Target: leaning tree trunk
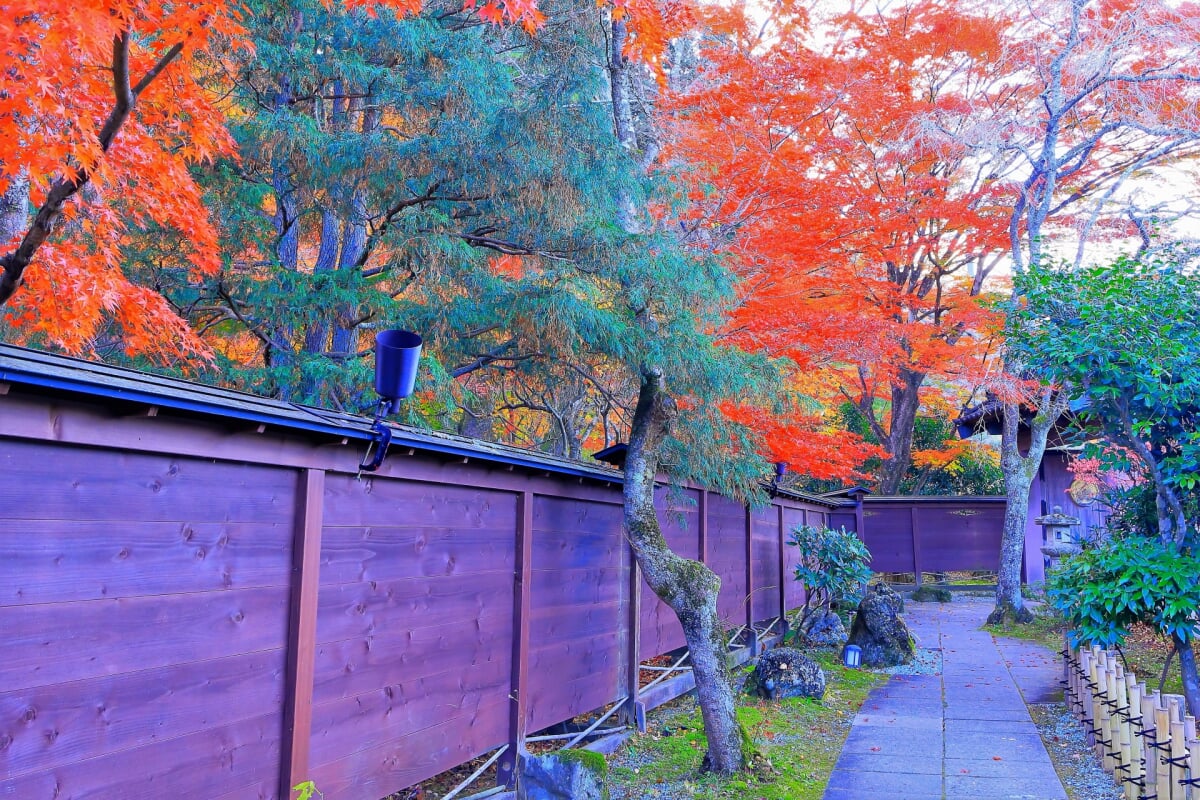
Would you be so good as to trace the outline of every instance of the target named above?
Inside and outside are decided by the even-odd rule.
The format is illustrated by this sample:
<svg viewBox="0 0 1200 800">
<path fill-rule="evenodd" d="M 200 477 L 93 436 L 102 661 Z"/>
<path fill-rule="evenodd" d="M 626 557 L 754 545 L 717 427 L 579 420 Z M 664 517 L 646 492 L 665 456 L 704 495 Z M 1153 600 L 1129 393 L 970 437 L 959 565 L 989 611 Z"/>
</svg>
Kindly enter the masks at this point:
<svg viewBox="0 0 1200 800">
<path fill-rule="evenodd" d="M 736 718 L 732 679 L 727 660 L 723 626 L 716 610 L 721 579 L 704 564 L 681 557 L 669 548 L 660 528 L 654 504 L 654 492 L 660 447 L 670 428 L 676 411 L 674 400 L 664 391 L 661 372 L 652 368 L 643 368 L 642 381 L 627 453 L 623 494 L 626 532 L 639 566 L 649 586 L 678 616 L 689 648 L 698 701 L 701 709 L 708 746 L 702 765 L 703 770 L 731 774 L 746 766 L 749 739 Z"/>
</svg>

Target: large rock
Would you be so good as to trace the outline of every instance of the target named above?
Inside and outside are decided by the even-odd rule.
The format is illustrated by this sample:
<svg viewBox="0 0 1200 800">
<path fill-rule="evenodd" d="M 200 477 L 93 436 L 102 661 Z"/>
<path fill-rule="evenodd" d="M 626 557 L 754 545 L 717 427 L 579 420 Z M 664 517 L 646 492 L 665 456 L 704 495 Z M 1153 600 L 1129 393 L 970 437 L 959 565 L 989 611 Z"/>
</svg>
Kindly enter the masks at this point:
<svg viewBox="0 0 1200 800">
<path fill-rule="evenodd" d="M 814 610 L 799 626 L 798 633 L 803 642 L 813 647 L 839 647 L 847 641 L 847 633 L 841 618 L 834 612 L 826 608 Z"/>
<path fill-rule="evenodd" d="M 583 750 L 570 750 L 542 755 L 524 755 L 520 760 L 516 800 L 608 800 L 609 794 L 607 787 L 607 766 L 603 756 L 594 752 Z"/>
<path fill-rule="evenodd" d="M 899 595 L 884 584 L 874 584 L 869 588 L 858 608 L 849 636 L 848 642 L 862 648 L 862 662 L 865 666 L 888 667 L 910 662 L 914 654 L 913 639 L 900 615 L 904 604 Z"/>
<path fill-rule="evenodd" d="M 767 652 L 759 658 L 754 670 L 747 682 L 747 691 L 767 699 L 780 699 L 792 697 L 802 697 L 823 698 L 826 686 L 825 675 L 817 664 L 798 650 L 782 647 Z"/>
</svg>

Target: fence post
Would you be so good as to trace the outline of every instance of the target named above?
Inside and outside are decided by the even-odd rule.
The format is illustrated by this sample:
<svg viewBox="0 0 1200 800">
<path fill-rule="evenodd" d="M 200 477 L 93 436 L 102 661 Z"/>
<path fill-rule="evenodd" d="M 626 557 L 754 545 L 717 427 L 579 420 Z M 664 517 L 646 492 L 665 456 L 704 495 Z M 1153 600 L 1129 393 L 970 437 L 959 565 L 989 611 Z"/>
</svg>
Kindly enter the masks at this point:
<svg viewBox="0 0 1200 800">
<path fill-rule="evenodd" d="M 531 551 L 533 535 L 533 512 L 534 494 L 525 490 L 518 497 L 515 542 L 512 642 L 510 684 L 510 713 L 508 747 L 497 764 L 497 785 L 515 786 L 519 760 L 522 754 L 526 732 L 528 701 L 526 690 L 528 686 L 529 622 L 531 611 Z"/>
<path fill-rule="evenodd" d="M 708 564 L 708 514 L 709 506 L 707 490 L 701 488 L 699 499 L 698 542 L 698 559 L 701 563 Z"/>
<path fill-rule="evenodd" d="M 750 639 L 749 643 L 751 655 L 756 657 L 759 653 L 759 643 L 754 627 L 754 614 L 753 605 L 754 601 L 753 564 L 753 526 L 751 505 L 747 504 L 746 509 L 745 529 L 746 537 L 745 555 L 746 561 L 746 611 L 745 620 Z"/>
<path fill-rule="evenodd" d="M 625 708 L 621 712 L 626 723 L 635 726 L 638 731 L 646 732 L 645 705 L 638 699 L 640 688 L 640 639 L 642 580 L 640 569 L 631 545 L 628 549 L 629 567 L 629 578 L 628 582 L 629 604 L 626 622 L 627 632 L 626 663 L 627 676 L 625 693 L 627 697 Z"/>
<path fill-rule="evenodd" d="M 917 587 L 921 586 L 922 582 L 922 564 L 920 548 L 918 521 L 918 508 L 913 504 L 910 509 L 910 517 L 911 521 L 914 573 L 914 582 Z"/>
<path fill-rule="evenodd" d="M 1157 745 L 1159 740 L 1159 731 L 1157 726 L 1156 711 L 1159 704 L 1159 696 L 1157 691 L 1150 692 L 1148 686 L 1142 697 L 1142 722 L 1145 733 L 1144 743 L 1146 756 L 1145 771 L 1145 779 L 1146 783 L 1144 791 L 1145 795 L 1157 795 L 1158 775 L 1156 765 L 1158 757 Z"/>
<path fill-rule="evenodd" d="M 1200 742 L 1197 738 L 1196 718 L 1190 717 L 1185 717 L 1185 733 L 1187 737 L 1188 767 L 1187 773 L 1189 778 L 1193 780 L 1200 778 Z M 1185 798 L 1195 798 L 1200 797 L 1200 791 L 1195 785 L 1189 785 Z"/>
<path fill-rule="evenodd" d="M 784 516 L 785 517 L 783 505 L 777 505 L 778 517 L 778 555 L 780 627 L 780 641 L 788 634 L 786 578 L 786 542 Z"/>
<path fill-rule="evenodd" d="M 287 646 L 287 668 L 284 701 L 280 797 L 291 798 L 292 787 L 313 777 L 309 774 L 309 752 L 311 733 L 319 578 L 325 472 L 318 469 L 306 469 L 300 472 L 297 490 L 291 570 Z"/>
</svg>

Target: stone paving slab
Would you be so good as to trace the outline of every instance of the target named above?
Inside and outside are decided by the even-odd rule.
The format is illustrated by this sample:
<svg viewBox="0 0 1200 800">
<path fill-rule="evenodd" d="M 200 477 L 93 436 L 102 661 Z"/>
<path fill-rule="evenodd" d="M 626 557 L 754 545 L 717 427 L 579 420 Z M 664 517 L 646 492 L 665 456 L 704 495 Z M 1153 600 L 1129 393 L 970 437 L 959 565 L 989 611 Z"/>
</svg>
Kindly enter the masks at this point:
<svg viewBox="0 0 1200 800">
<path fill-rule="evenodd" d="M 943 673 L 938 676 L 893 676 L 886 685 L 873 691 L 855 717 L 851 731 L 822 800 L 1066 800 L 1066 795 L 1025 704 L 1055 697 L 1059 675 L 1052 653 L 1029 643 L 997 640 L 978 629 L 990 609 L 990 604 L 962 602 L 948 605 L 909 603 L 905 618 L 923 646 L 942 650 Z"/>
</svg>

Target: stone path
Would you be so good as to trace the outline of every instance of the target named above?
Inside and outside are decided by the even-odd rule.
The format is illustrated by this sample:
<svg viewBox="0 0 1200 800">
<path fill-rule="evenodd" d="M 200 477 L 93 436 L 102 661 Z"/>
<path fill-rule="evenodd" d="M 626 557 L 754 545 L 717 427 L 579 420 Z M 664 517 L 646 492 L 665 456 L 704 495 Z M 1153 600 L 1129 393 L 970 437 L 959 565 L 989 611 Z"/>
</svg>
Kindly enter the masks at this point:
<svg viewBox="0 0 1200 800">
<path fill-rule="evenodd" d="M 1028 712 L 1026 702 L 1048 702 L 1060 693 L 1053 654 L 1038 646 L 1013 640 L 998 642 L 979 628 L 991 607 L 986 603 L 957 601 L 951 604 L 907 603 L 906 622 L 923 647 L 942 650 L 943 672 L 937 676 L 895 676 L 884 686 L 872 692 L 858 714 L 823 798 L 828 800 L 1066 800 L 1067 796 Z"/>
</svg>

